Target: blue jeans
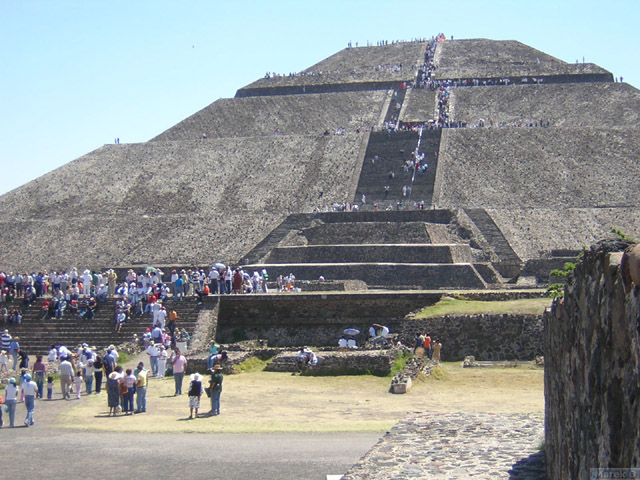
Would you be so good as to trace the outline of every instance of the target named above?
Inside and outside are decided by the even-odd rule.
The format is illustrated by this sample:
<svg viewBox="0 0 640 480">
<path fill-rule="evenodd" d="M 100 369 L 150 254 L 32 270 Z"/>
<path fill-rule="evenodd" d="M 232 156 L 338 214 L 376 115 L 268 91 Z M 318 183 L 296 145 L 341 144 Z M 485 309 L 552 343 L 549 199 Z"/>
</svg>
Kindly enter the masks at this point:
<svg viewBox="0 0 640 480">
<path fill-rule="evenodd" d="M 134 408 L 133 407 L 133 402 L 135 390 L 135 388 L 129 388 L 126 394 L 124 395 L 123 400 L 123 408 L 124 412 L 133 412 Z"/>
<path fill-rule="evenodd" d="M 184 375 L 184 373 L 175 373 L 174 371 L 175 389 L 175 395 L 179 395 L 182 394 L 182 386 Z"/>
<path fill-rule="evenodd" d="M 86 377 L 85 375 L 85 382 L 86 392 L 87 394 L 91 394 L 92 393 L 94 376 L 90 374 L 89 373 Z"/>
<path fill-rule="evenodd" d="M 136 411 L 141 412 L 146 412 L 146 393 L 147 387 L 137 387 L 136 394 Z"/>
<path fill-rule="evenodd" d="M 5 400 L 5 403 L 8 408 L 8 411 L 10 423 L 10 427 L 13 428 L 14 426 L 15 415 L 16 405 L 17 401 L 15 399 L 13 400 Z"/>
<path fill-rule="evenodd" d="M 220 414 L 220 400 L 221 390 L 213 390 L 212 394 L 211 395 L 211 413 L 214 414 Z"/>
<path fill-rule="evenodd" d="M 17 352 L 13 352 L 11 353 L 12 357 L 13 363 L 12 369 L 15 370 L 18 363 L 18 354 Z"/>
<path fill-rule="evenodd" d="M 24 400 L 25 406 L 27 410 L 27 414 L 24 421 L 25 425 L 34 425 L 33 413 L 35 408 L 35 395 L 25 395 Z"/>
<path fill-rule="evenodd" d="M 150 356 L 151 371 L 152 375 L 153 376 L 157 376 L 158 372 L 158 357 L 156 356 Z"/>
<path fill-rule="evenodd" d="M 39 398 L 43 398 L 43 392 L 45 373 L 43 372 L 37 371 L 39 372 L 35 372 L 35 381 L 38 387 L 38 396 Z"/>
</svg>

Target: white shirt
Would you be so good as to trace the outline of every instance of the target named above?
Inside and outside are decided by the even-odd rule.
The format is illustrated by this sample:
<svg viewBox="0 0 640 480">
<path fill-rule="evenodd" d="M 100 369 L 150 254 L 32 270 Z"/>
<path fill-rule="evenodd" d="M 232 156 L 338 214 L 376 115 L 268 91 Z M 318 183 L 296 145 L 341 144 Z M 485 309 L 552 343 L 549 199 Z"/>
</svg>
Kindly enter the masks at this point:
<svg viewBox="0 0 640 480">
<path fill-rule="evenodd" d="M 48 354 L 48 361 L 51 362 L 55 362 L 57 358 L 58 354 L 57 350 L 55 348 L 51 348 Z"/>
<path fill-rule="evenodd" d="M 5 401 L 12 400 L 17 400 L 18 388 L 15 384 L 10 384 L 6 386 L 5 391 Z"/>
<path fill-rule="evenodd" d="M 22 385 L 22 391 L 25 396 L 30 395 L 35 396 L 38 390 L 37 384 L 32 380 L 28 382 L 27 382 Z"/>
</svg>

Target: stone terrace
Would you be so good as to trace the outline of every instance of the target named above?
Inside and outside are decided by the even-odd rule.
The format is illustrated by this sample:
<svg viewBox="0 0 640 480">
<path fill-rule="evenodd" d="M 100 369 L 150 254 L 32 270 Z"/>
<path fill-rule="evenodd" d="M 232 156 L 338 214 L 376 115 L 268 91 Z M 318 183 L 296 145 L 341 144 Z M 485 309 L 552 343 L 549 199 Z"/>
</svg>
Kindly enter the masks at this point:
<svg viewBox="0 0 640 480">
<path fill-rule="evenodd" d="M 322 94 L 272 96 L 229 99 L 220 99 L 184 120 L 151 140 L 154 141 L 183 140 L 199 140 L 204 132 L 208 138 L 273 135 L 277 128 L 282 135 L 296 135 L 321 134 L 327 129 L 333 134 L 337 128 L 343 128 L 351 132 L 360 127 L 370 128 L 379 124 L 384 114 L 383 108 L 390 95 L 385 91 L 374 91 L 370 92 L 357 92 Z"/>
<path fill-rule="evenodd" d="M 610 73 L 594 64 L 570 64 L 542 52 L 519 42 L 510 40 L 501 41 L 484 39 L 466 39 L 460 40 L 447 41 L 438 45 L 435 56 L 438 67 L 434 75 L 436 79 L 449 79 L 523 77 L 561 75 L 596 74 L 608 76 L 609 81 L 613 80 Z"/>
<path fill-rule="evenodd" d="M 575 127 L 606 128 L 640 126 L 640 92 L 627 83 L 593 83 L 534 85 L 519 85 L 506 87 L 481 87 L 455 88 L 451 90 L 452 120 L 465 121 L 470 125 L 477 125 L 480 119 L 484 119 L 486 127 L 490 118 L 494 120 L 494 125 L 518 123 L 528 124 L 538 121 L 548 122 L 553 127 Z M 434 111 L 431 106 L 426 113 Z M 431 96 L 435 98 L 434 92 L 429 92 Z"/>
<path fill-rule="evenodd" d="M 538 208 L 532 209 L 513 207 L 487 210 L 519 257 L 523 259 L 539 258 L 544 251 L 546 256 L 554 249 L 569 249 L 578 250 L 599 240 L 611 236 L 610 229 L 615 227 L 636 238 L 640 232 L 640 207 L 600 208 Z"/>
<path fill-rule="evenodd" d="M 496 128 L 492 129 L 448 129 L 443 131 L 434 203 L 440 207 L 527 208 L 555 208 L 622 207 L 633 205 L 637 190 L 637 179 L 640 174 L 640 165 L 633 160 L 640 147 L 640 131 L 636 129 L 599 129 Z"/>
<path fill-rule="evenodd" d="M 434 119 L 437 106 L 437 92 L 432 90 L 424 89 L 413 89 L 408 91 L 405 98 L 403 107 L 400 114 L 400 120 L 403 122 L 425 122 Z"/>
<path fill-rule="evenodd" d="M 126 264 L 174 264 L 176 258 L 185 264 L 209 263 L 213 259 L 232 261 L 251 249 L 269 231 L 286 217 L 287 206 L 298 211 L 311 212 L 322 190 L 324 203 L 343 202 L 353 197 L 362 159 L 362 145 L 368 134 L 341 136 L 278 136 L 186 142 L 152 142 L 141 144 L 105 146 L 0 197 L 0 229 L 4 230 L 3 241 L 15 245 L 29 245 L 28 249 L 17 248 L 4 255 L 3 269 L 68 268 L 71 264 L 94 269 Z"/>
<path fill-rule="evenodd" d="M 417 71 L 416 67 L 423 64 L 425 48 L 427 44 L 423 42 L 408 42 L 383 46 L 360 47 L 347 48 L 308 68 L 296 76 L 284 76 L 267 79 L 263 78 L 252 83 L 240 90 L 237 96 L 241 96 L 244 89 L 318 85 L 343 84 L 366 82 L 400 82 L 404 81 L 413 82 Z M 396 73 L 389 68 L 401 64 L 404 68 Z"/>
</svg>

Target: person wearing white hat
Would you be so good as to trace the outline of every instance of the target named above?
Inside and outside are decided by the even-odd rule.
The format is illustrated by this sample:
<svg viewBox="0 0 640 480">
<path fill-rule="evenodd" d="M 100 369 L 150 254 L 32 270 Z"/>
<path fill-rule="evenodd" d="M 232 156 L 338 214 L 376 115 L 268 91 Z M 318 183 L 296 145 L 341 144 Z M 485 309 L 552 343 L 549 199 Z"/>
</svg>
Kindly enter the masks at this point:
<svg viewBox="0 0 640 480">
<path fill-rule="evenodd" d="M 202 395 L 203 391 L 202 382 L 203 377 L 198 373 L 193 373 L 190 377 L 191 382 L 190 382 L 188 394 L 189 395 L 189 399 L 190 415 L 188 419 L 197 418 L 200 404 L 200 399 Z M 195 412 L 195 418 L 194 415 L 194 410 Z"/>
</svg>

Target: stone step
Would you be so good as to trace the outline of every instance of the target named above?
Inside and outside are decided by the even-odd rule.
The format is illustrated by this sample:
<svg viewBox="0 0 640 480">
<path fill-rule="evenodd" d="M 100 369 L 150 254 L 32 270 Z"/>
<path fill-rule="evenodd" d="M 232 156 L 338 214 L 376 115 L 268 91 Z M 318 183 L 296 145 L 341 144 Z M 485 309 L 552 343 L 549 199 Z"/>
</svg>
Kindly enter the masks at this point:
<svg viewBox="0 0 640 480">
<path fill-rule="evenodd" d="M 286 276 L 293 272 L 297 281 L 308 280 L 317 280 L 321 275 L 327 280 L 361 280 L 368 284 L 375 285 L 409 285 L 426 289 L 454 288 L 485 289 L 487 285 L 471 263 L 432 264 L 426 263 L 360 263 L 336 263 L 260 264 L 244 265 L 244 270 L 251 272 L 264 268 L 268 270 L 271 280 L 280 275 Z"/>
<path fill-rule="evenodd" d="M 470 247 L 467 245 L 421 244 L 362 244 L 358 245 L 315 245 L 276 247 L 265 259 L 266 263 L 359 263 L 363 262 L 372 263 L 459 263 L 464 262 L 468 263 L 472 262 Z"/>
<path fill-rule="evenodd" d="M 426 224 L 422 222 L 406 222 L 402 223 L 382 222 L 357 222 L 353 223 L 326 223 L 303 230 L 303 234 L 307 241 L 307 245 L 332 245 L 337 239 L 344 244 L 362 244 L 366 243 L 393 244 L 400 240 L 404 243 L 413 244 L 428 244 L 432 242 Z"/>
</svg>

